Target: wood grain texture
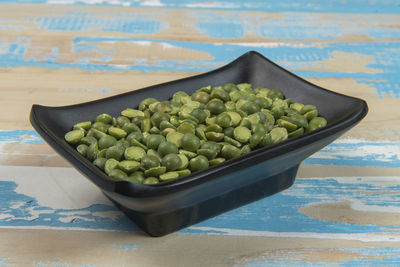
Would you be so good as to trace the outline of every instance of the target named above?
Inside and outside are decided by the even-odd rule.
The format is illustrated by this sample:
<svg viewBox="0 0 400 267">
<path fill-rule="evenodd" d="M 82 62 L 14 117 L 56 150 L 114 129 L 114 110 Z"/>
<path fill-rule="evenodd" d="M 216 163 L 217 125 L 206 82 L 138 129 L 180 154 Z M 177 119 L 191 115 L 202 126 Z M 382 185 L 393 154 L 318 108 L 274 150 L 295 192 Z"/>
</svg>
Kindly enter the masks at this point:
<svg viewBox="0 0 400 267">
<path fill-rule="evenodd" d="M 400 248 L 392 243 L 382 242 L 374 242 L 368 243 L 356 241 L 285 238 L 239 237 L 207 235 L 177 234 L 155 239 L 137 233 L 94 231 L 19 230 L 1 229 L 0 238 L 10 240 L 7 246 L 0 244 L 0 249 L 2 253 L 0 264 L 11 266 L 42 266 L 46 267 L 65 266 L 92 266 L 96 267 L 111 266 L 179 266 L 198 266 L 264 266 L 267 262 L 269 266 L 300 266 L 311 262 L 318 266 L 337 265 L 348 265 L 352 266 L 362 263 L 366 265 L 380 264 L 387 266 L 399 264 Z M 179 256 L 171 257 L 171 250 L 176 251 Z M 23 253 L 24 257 L 17 257 Z"/>
<path fill-rule="evenodd" d="M 227 9 L 202 9 L 156 8 L 97 6 L 86 6 L 22 5 L 4 4 L 0 14 L 2 18 L 0 30 L 16 30 L 25 34 L 33 30 L 42 34 L 48 31 L 82 32 L 86 35 L 97 35 L 105 31 L 109 36 L 124 36 L 149 37 L 165 40 L 184 40 L 207 41 L 221 39 L 235 41 L 302 41 L 326 42 L 339 41 L 377 41 L 398 39 L 399 27 L 398 14 L 353 14 L 336 13 L 332 10 L 328 13 L 315 13 L 275 11 L 246 10 L 240 9 L 231 10 Z"/>
<path fill-rule="evenodd" d="M 398 61 L 399 23 L 398 15 L 379 15 L 375 18 L 340 14 L 310 14 L 306 15 L 259 13 L 269 18 L 264 26 L 268 28 L 266 37 L 260 36 L 259 22 L 249 22 L 245 19 L 237 20 L 239 25 L 258 29 L 258 37 L 236 36 L 233 32 L 231 38 L 200 33 L 217 27 L 194 22 L 193 16 L 201 16 L 200 21 L 212 22 L 218 17 L 230 22 L 237 16 L 257 16 L 239 11 L 218 11 L 226 14 L 217 14 L 200 10 L 189 10 L 106 7 L 82 7 L 35 5 L 6 5 L 0 12 L 0 16 L 7 27 L 0 27 L 1 35 L 0 64 L 2 68 L 0 90 L 9 96 L 2 99 L 0 104 L 11 113 L 2 113 L 0 119 L 2 129 L 31 129 L 25 117 L 31 104 L 62 105 L 77 103 L 112 95 L 157 83 L 185 77 L 222 66 L 248 50 L 256 49 L 279 64 L 312 82 L 332 90 L 366 99 L 370 106 L 370 113 L 363 123 L 348 135 L 353 137 L 379 141 L 383 133 L 386 140 L 398 141 L 400 118 L 393 108 L 399 107 L 400 81 Z M 305 27 L 321 28 L 311 25 L 317 21 L 328 28 L 321 30 L 327 39 Z M 354 35 L 332 38 L 337 33 L 343 33 L 345 29 L 350 30 Z M 307 39 L 301 34 L 298 39 L 293 38 L 297 32 L 311 34 L 316 39 Z M 273 25 L 282 25 L 293 32 L 283 31 Z M 362 32 L 377 35 L 364 37 Z M 221 25 L 222 21 L 215 21 L 215 25 Z M 337 24 L 344 28 L 337 29 Z M 147 27 L 149 32 L 143 32 Z"/>
<path fill-rule="evenodd" d="M 41 4 L 45 3 L 49 4 L 70 5 L 70 4 L 94 6 L 103 6 L 146 7 L 155 8 L 159 7 L 168 8 L 197 9 L 208 9 L 243 10 L 255 11 L 260 10 L 266 12 L 280 12 L 284 11 L 293 12 L 299 12 L 303 11 L 310 12 L 315 12 L 362 13 L 376 13 L 395 14 L 399 13 L 399 7 L 395 0 L 388 0 L 378 3 L 365 0 L 349 0 L 345 2 L 338 0 L 323 1 L 317 0 L 308 1 L 307 4 L 302 4 L 288 0 L 278 1 L 280 2 L 272 1 L 254 0 L 250 2 L 245 2 L 238 0 L 234 0 L 229 2 L 223 1 L 193 0 L 180 1 L 178 0 L 160 0 L 156 1 L 152 0 L 101 0 L 97 1 L 89 0 L 7 0 L 1 0 L 0 3 L 6 3 Z"/>
<path fill-rule="evenodd" d="M 1 129 L 31 129 L 27 115 L 32 104 L 38 104 L 54 106 L 74 104 L 119 94 L 154 84 L 191 76 L 197 73 L 190 73 L 170 71 L 157 71 L 143 74 L 139 71 L 120 71 L 116 72 L 71 70 L 66 68 L 51 70 L 44 68 L 18 67 L 0 73 L 0 77 L 4 82 L 0 84 L 0 90 L 8 96 L 0 100 L 0 104 L 8 113 L 0 113 L 0 121 Z M 400 104 L 400 98 L 377 98 L 374 87 L 359 82 L 355 79 L 345 78 L 306 78 L 311 82 L 334 91 L 362 98 L 368 102 L 370 109 L 369 113 L 359 126 L 347 133 L 344 137 L 376 141 L 380 140 L 393 141 L 399 141 L 400 123 L 400 113 L 396 112 Z M 12 78 L 18 76 L 18 80 Z"/>
<path fill-rule="evenodd" d="M 400 200 L 400 171 L 400 7 L 396 1 L 337 0 L 297 2 L 288 0 L 276 1 L 137 0 L 0 0 L 0 266 L 296 266 L 348 266 L 371 265 L 397 266 L 400 262 Z M 57 106 L 74 104 L 119 94 L 154 84 L 191 76 L 220 67 L 249 50 L 256 50 L 278 64 L 313 83 L 337 92 L 365 99 L 371 110 L 364 120 L 338 140 L 305 160 L 300 168 L 294 186 L 278 194 L 226 213 L 165 237 L 155 239 L 147 237 L 104 197 L 102 193 L 52 150 L 32 129 L 28 120 L 31 104 Z"/>
<path fill-rule="evenodd" d="M 397 233 L 399 226 L 400 203 L 395 197 L 400 188 L 400 176 L 370 176 L 366 175 L 351 177 L 316 177 L 298 178 L 292 187 L 280 193 L 215 217 L 180 231 L 182 233 L 213 234 L 235 236 L 251 236 L 330 239 L 340 239 L 357 240 L 365 242 L 400 242 L 400 237 Z M 89 180 L 85 179 L 74 168 L 13 166 L 2 166 L 0 181 L 0 226 L 4 228 L 51 229 L 83 229 L 140 232 L 138 228 L 111 203 Z"/>
</svg>

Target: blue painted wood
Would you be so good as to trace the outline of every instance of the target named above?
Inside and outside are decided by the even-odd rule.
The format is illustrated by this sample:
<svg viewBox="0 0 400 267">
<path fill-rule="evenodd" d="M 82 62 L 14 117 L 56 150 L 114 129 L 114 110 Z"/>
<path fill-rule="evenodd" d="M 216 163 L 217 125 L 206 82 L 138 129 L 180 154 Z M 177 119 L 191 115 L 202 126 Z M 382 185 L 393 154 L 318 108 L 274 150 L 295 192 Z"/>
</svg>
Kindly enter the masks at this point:
<svg viewBox="0 0 400 267">
<path fill-rule="evenodd" d="M 44 143 L 43 139 L 34 131 L 32 130 L 0 130 L 0 144 L 3 143 L 10 143 L 31 144 L 35 144 Z"/>
<path fill-rule="evenodd" d="M 265 1 L 261 0 L 243 1 L 236 0 L 226 1 L 190 0 L 183 1 L 175 0 L 161 0 L 157 1 L 145 0 L 140 1 L 134 0 L 102 0 L 98 1 L 80 0 L 0 0 L 0 3 L 40 4 L 63 4 L 86 5 L 121 6 L 148 7 L 153 8 L 184 8 L 191 9 L 195 8 L 204 9 L 221 9 L 244 10 L 254 11 L 277 12 L 329 12 L 352 13 L 382 13 L 395 14 L 400 12 L 400 8 L 396 0 L 369 1 L 367 0 L 349 0 L 345 1 L 337 0 L 322 0 L 296 1 L 287 0 L 275 1 L 271 0 Z"/>
<path fill-rule="evenodd" d="M 389 40 L 393 38 L 397 39 L 400 34 L 399 22 L 394 15 L 354 14 L 333 14 L 323 15 L 319 13 L 303 13 L 293 12 L 281 14 L 268 15 L 268 13 L 252 13 L 240 11 L 200 10 L 193 10 L 189 9 L 184 11 L 182 18 L 176 19 L 175 23 L 181 23 L 188 27 L 193 27 L 206 37 L 215 38 L 231 38 L 244 39 L 265 38 L 269 40 L 295 40 L 316 42 L 314 40 L 325 41 L 335 41 L 341 38 L 348 38 L 355 35 L 357 39 Z M 174 26 L 170 25 L 177 9 L 167 9 L 155 11 L 151 9 L 143 10 L 139 13 L 132 9 L 128 9 L 124 12 L 112 8 L 106 15 L 101 9 L 95 8 L 90 11 L 80 11 L 70 6 L 62 6 L 55 10 L 47 10 L 46 15 L 27 17 L 19 17 L 12 19 L 0 19 L 0 29 L 21 30 L 29 28 L 41 30 L 76 32 L 93 31 L 103 31 L 107 33 L 112 32 L 130 34 L 155 34 Z"/>
<path fill-rule="evenodd" d="M 386 167 L 392 167 L 396 168 L 400 167 L 400 142 L 379 142 L 357 141 L 346 141 L 348 140 L 340 141 L 340 140 L 331 144 L 314 154 L 310 157 L 303 161 L 303 164 L 333 165 L 340 166 L 363 166 Z"/>
<path fill-rule="evenodd" d="M 291 266 L 295 267 L 314 266 L 318 267 L 333 266 L 398 266 L 400 263 L 400 248 L 396 247 L 389 248 L 331 248 L 327 249 L 322 248 L 306 249 L 280 249 L 278 253 L 272 253 L 268 251 L 256 257 L 244 257 L 235 264 L 249 267 L 268 266 Z M 318 254 L 326 255 L 327 254 L 338 256 L 334 262 L 327 260 L 323 260 L 323 256 L 318 260 Z"/>
<path fill-rule="evenodd" d="M 58 54 L 58 47 L 53 47 L 51 57 L 45 55 L 38 58 L 26 57 L 27 50 L 41 49 L 30 45 L 30 39 L 21 36 L 17 42 L 10 43 L 4 42 L 0 45 L 0 66 L 4 67 L 25 66 L 44 67 L 54 69 L 63 67 L 105 71 L 112 70 L 139 70 L 143 72 L 162 70 L 193 72 L 208 71 L 226 64 L 247 51 L 256 50 L 275 62 L 292 71 L 299 76 L 306 78 L 332 77 L 356 79 L 360 83 L 368 84 L 376 88 L 378 97 L 400 97 L 400 65 L 396 63 L 400 61 L 400 42 L 388 42 L 372 43 L 368 42 L 348 43 L 261 43 L 254 44 L 248 43 L 225 44 L 177 41 L 164 41 L 148 39 L 104 37 L 76 37 L 72 45 L 72 58 L 76 58 L 73 63 L 65 63 L 65 55 Z M 145 45 L 156 44 L 183 49 L 191 49 L 203 52 L 210 55 L 213 59 L 195 60 L 168 60 L 153 58 L 150 63 L 147 57 L 139 58 L 131 58 L 131 64 L 113 64 L 114 47 L 106 45 L 111 42 L 116 42 L 135 45 Z M 355 54 L 371 58 L 371 63 L 361 66 L 371 70 L 365 71 L 331 70 L 324 70 L 324 62 L 331 60 L 336 51 L 350 54 Z M 101 49 L 102 45 L 108 49 Z"/>
<path fill-rule="evenodd" d="M 235 235 L 276 236 L 279 232 L 284 236 L 303 237 L 351 239 L 383 241 L 399 241 L 397 236 L 390 236 L 398 227 L 397 222 L 393 222 L 388 225 L 376 225 L 372 223 L 363 225 L 315 219 L 304 214 L 300 209 L 328 203 L 349 203 L 357 210 L 378 215 L 380 211 L 395 215 L 400 213 L 400 201 L 390 193 L 400 191 L 400 177 L 346 177 L 344 178 L 313 178 L 297 179 L 294 185 L 287 190 L 280 193 L 218 216 L 181 231 L 183 233 Z M 87 181 L 74 170 L 66 168 L 36 168 L 31 170 L 27 167 L 2 167 L 3 173 L 8 173 L 9 177 L 0 174 L 0 227 L 52 227 L 56 229 L 74 228 L 138 231 L 137 227 L 133 224 L 111 204 L 106 204 L 105 198 Z M 69 208 L 63 202 L 55 203 L 56 208 L 40 204 L 36 196 L 47 180 L 54 179 L 57 172 L 58 179 L 68 179 L 68 186 L 75 185 L 85 189 L 85 198 L 89 197 L 98 200 L 80 208 Z M 31 179 L 36 179 L 37 183 L 32 183 L 28 186 L 29 178 L 15 172 L 20 171 L 36 173 Z M 68 198 L 78 200 L 83 198 L 80 191 L 68 190 Z M 53 198 L 41 195 L 47 202 Z M 332 207 L 325 208 L 332 211 Z M 368 238 L 365 234 L 372 234 Z"/>
<path fill-rule="evenodd" d="M 27 195 L 19 194 L 15 192 L 17 184 L 11 181 L 0 181 L 0 202 L 0 227 L 30 227 L 39 226 L 56 227 L 61 228 L 66 227 L 92 229 L 127 230 L 136 231 L 139 229 L 134 225 L 121 213 L 117 220 L 94 215 L 97 213 L 105 213 L 119 211 L 113 205 L 95 204 L 88 207 L 80 209 L 53 209 L 50 207 L 40 206 L 34 198 Z M 1 180 L 5 177 L 0 177 Z"/>
<path fill-rule="evenodd" d="M 400 188 L 399 177 L 393 178 L 386 182 L 384 177 L 369 178 L 355 177 L 347 177 L 343 178 L 315 178 L 297 179 L 294 185 L 289 189 L 273 196 L 221 215 L 206 221 L 184 231 L 204 233 L 211 232 L 229 234 L 231 229 L 282 232 L 311 233 L 335 233 L 391 233 L 399 228 L 397 223 L 385 226 L 370 224 L 364 225 L 352 224 L 341 222 L 324 221 L 311 218 L 299 211 L 300 208 L 308 207 L 315 204 L 348 202 L 356 204 L 364 210 L 371 212 L 390 210 L 395 214 L 400 212 L 400 201 L 391 194 L 386 195 L 382 192 L 398 192 Z"/>
<path fill-rule="evenodd" d="M 340 38 L 345 38 L 352 35 L 364 36 L 368 38 L 376 38 L 377 40 L 387 38 L 394 38 L 398 39 L 400 35 L 400 30 L 396 25 L 395 19 L 389 20 L 381 15 L 375 15 L 355 14 L 341 18 L 332 15 L 322 18 L 321 13 L 286 13 L 278 18 L 274 16 L 268 16 L 264 14 L 250 14 L 242 12 L 226 12 L 222 14 L 218 11 L 202 11 L 204 12 L 191 11 L 189 16 L 197 19 L 196 27 L 201 33 L 214 38 L 230 38 L 247 39 L 249 35 L 253 37 L 268 38 L 268 40 L 303 40 L 334 41 Z M 368 20 L 368 26 L 362 22 Z M 382 21 L 383 17 L 386 20 Z"/>
<path fill-rule="evenodd" d="M 156 33 L 168 27 L 167 23 L 154 19 L 154 13 L 149 12 L 144 14 L 130 13 L 119 13 L 113 12 L 107 13 L 107 17 L 102 13 L 103 17 L 98 14 L 92 12 L 72 11 L 70 10 L 65 12 L 62 16 L 48 16 L 29 18 L 30 22 L 38 25 L 41 30 L 73 31 L 93 31 L 116 32 L 142 34 L 151 34 Z"/>
</svg>

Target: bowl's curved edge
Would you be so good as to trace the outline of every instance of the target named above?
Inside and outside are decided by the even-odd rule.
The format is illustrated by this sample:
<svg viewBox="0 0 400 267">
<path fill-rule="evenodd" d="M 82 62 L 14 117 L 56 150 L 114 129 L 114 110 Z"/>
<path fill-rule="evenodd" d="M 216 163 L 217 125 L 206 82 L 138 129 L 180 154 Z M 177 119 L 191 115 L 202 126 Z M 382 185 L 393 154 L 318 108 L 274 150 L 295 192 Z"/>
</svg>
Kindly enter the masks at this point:
<svg viewBox="0 0 400 267">
<path fill-rule="evenodd" d="M 30 122 L 35 129 L 59 154 L 68 160 L 78 164 L 78 170 L 87 176 L 91 174 L 96 176 L 96 179 L 91 178 L 89 179 L 102 189 L 110 192 L 115 191 L 127 196 L 143 196 L 150 193 L 150 195 L 163 194 L 168 190 L 176 191 L 190 183 L 195 185 L 205 181 L 194 181 L 203 176 L 208 170 L 200 172 L 178 181 L 174 181 L 164 184 L 153 186 L 149 186 L 133 184 L 126 182 L 117 182 L 106 179 L 104 174 L 100 175 L 94 172 L 75 155 L 66 150 L 61 143 L 57 141 L 57 137 L 44 125 L 38 119 L 37 112 L 48 112 L 54 109 L 73 108 L 80 105 L 101 101 L 104 99 L 92 101 L 79 104 L 59 107 L 54 107 L 38 105 L 34 104 L 31 109 Z M 321 129 L 298 138 L 301 138 L 305 141 L 304 137 L 308 137 L 307 140 L 317 137 L 323 130 L 326 134 L 322 136 L 327 136 L 331 134 L 335 131 L 339 131 L 347 128 L 349 129 L 361 120 L 368 113 L 368 107 L 366 102 L 360 99 L 344 95 L 322 88 L 307 81 L 286 70 L 268 59 L 256 51 L 249 51 L 227 64 L 214 70 L 201 74 L 139 89 L 134 91 L 149 89 L 156 86 L 172 84 L 179 81 L 191 79 L 195 77 L 201 77 L 228 68 L 237 63 L 254 56 L 262 58 L 270 63 L 302 81 L 326 91 L 339 95 L 354 99 L 361 105 L 357 114 L 349 114 L 349 116 L 345 121 L 330 125 L 325 129 Z M 250 161 L 255 157 L 254 153 L 263 153 L 267 149 L 276 156 L 280 156 L 279 147 L 287 149 L 286 142 L 272 147 L 255 151 L 248 156 L 247 160 Z M 226 166 L 225 169 L 229 168 L 232 164 L 236 164 L 241 158 L 230 161 Z M 290 144 L 300 144 L 299 139 L 292 139 Z M 119 97 L 132 92 L 128 92 L 108 98 Z M 89 174 L 84 172 L 90 172 Z"/>
<path fill-rule="evenodd" d="M 56 152 L 67 160 L 71 162 L 72 161 L 80 166 L 77 168 L 80 173 L 82 168 L 86 168 L 85 164 L 78 159 L 71 153 L 65 150 L 63 145 L 58 143 L 58 138 L 44 125 L 38 119 L 37 113 L 46 111 L 52 107 L 41 106 L 43 105 L 34 104 L 31 109 L 29 118 L 30 122 L 33 127 L 37 132 Z M 104 190 L 113 191 L 115 190 L 115 183 L 112 181 L 104 179 L 88 179 Z"/>
</svg>

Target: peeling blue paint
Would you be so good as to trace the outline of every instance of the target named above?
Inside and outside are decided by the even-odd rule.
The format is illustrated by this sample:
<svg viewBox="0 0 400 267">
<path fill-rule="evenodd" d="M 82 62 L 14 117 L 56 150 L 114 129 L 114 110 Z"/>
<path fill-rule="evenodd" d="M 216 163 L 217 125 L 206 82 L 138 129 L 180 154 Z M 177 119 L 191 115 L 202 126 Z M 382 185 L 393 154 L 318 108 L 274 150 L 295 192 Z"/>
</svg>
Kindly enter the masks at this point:
<svg viewBox="0 0 400 267">
<path fill-rule="evenodd" d="M 41 138 L 35 131 L 29 130 L 0 130 L 0 142 L 8 142 L 6 143 L 17 142 L 23 144 L 35 144 L 44 143 L 44 142 Z"/>
<path fill-rule="evenodd" d="M 335 222 L 317 220 L 299 212 L 299 208 L 318 203 L 331 203 L 347 201 L 357 201 L 367 205 L 382 207 L 395 207 L 400 213 L 400 204 L 398 200 L 389 194 L 385 197 L 382 192 L 398 192 L 400 189 L 400 183 L 392 184 L 388 183 L 385 185 L 371 184 L 361 179 L 357 182 L 352 177 L 345 177 L 349 182 L 340 182 L 335 179 L 316 179 L 312 178 L 298 179 L 292 187 L 285 191 L 226 213 L 196 225 L 197 230 L 189 228 L 181 231 L 187 233 L 209 233 L 209 230 L 200 231 L 199 227 L 210 228 L 215 232 L 220 228 L 224 234 L 223 229 L 232 229 L 266 231 L 275 232 L 301 232 L 324 233 L 379 233 L 386 232 L 397 231 L 397 226 L 380 226 L 371 224 L 363 225 Z"/>
<path fill-rule="evenodd" d="M 300 212 L 299 209 L 315 203 L 356 202 L 376 210 L 378 206 L 384 209 L 389 207 L 395 211 L 400 212 L 400 202 L 389 192 L 398 192 L 400 188 L 400 182 L 380 182 L 378 177 L 374 183 L 367 179 L 347 177 L 340 180 L 333 178 L 321 179 L 313 178 L 297 179 L 294 185 L 286 191 L 258 201 L 197 224 L 195 229 L 191 228 L 183 229 L 180 233 L 194 233 L 203 234 L 220 233 L 224 234 L 225 229 L 264 231 L 272 232 L 325 233 L 385 233 L 389 234 L 397 230 L 398 226 L 386 225 L 376 225 L 372 224 L 362 225 L 339 222 L 325 221 L 314 219 Z M 116 207 L 107 205 L 94 203 L 88 207 L 80 209 L 53 209 L 39 205 L 37 201 L 32 197 L 14 192 L 18 184 L 11 181 L 0 181 L 0 226 L 14 227 L 21 226 L 27 227 L 42 226 L 61 228 L 76 228 L 139 231 L 137 227 L 123 214 L 111 218 L 96 216 L 96 212 L 118 211 Z M 135 245 L 128 244 L 122 248 L 135 249 Z M 65 216 L 73 219 L 66 221 Z M 198 229 L 202 227 L 207 230 Z"/>
<path fill-rule="evenodd" d="M 362 141 L 357 143 L 339 142 L 335 142 L 327 146 L 302 162 L 305 164 L 331 165 L 342 166 L 364 166 L 387 167 L 392 167 L 396 168 L 400 167 L 400 142 L 366 142 Z"/>
<path fill-rule="evenodd" d="M 244 1 L 236 0 L 226 1 L 192 0 L 181 1 L 177 0 L 144 1 L 130 0 L 123 0 L 119 1 L 111 0 L 92 1 L 78 0 L 52 1 L 50 0 L 0 0 L 0 4 L 10 3 L 29 4 L 39 4 L 52 3 L 82 5 L 117 6 L 171 8 L 186 8 L 190 9 L 194 8 L 203 9 L 217 9 L 244 10 L 253 11 L 276 12 L 327 12 L 350 13 L 384 13 L 393 14 L 400 13 L 400 7 L 397 0 L 370 1 L 364 0 L 349 0 L 345 1 L 337 0 L 328 0 L 324 1 L 318 0 L 310 0 L 306 3 L 298 2 L 294 2 L 290 0 L 272 1 L 255 0 L 251 1 Z"/>
<path fill-rule="evenodd" d="M 108 18 L 101 18 L 93 14 L 86 12 L 76 12 L 68 11 L 62 16 L 52 17 L 48 16 L 35 18 L 35 23 L 39 25 L 42 30 L 76 31 L 104 31 L 129 33 L 140 34 L 152 34 L 158 32 L 163 29 L 168 27 L 168 24 L 154 19 L 154 14 L 150 13 L 146 14 L 137 14 L 133 13 L 129 14 L 123 13 L 107 13 Z"/>
<path fill-rule="evenodd" d="M 58 92 L 62 93 L 63 92 L 70 92 L 83 93 L 101 93 L 106 94 L 113 93 L 114 91 L 113 89 L 101 88 L 58 88 Z"/>
<path fill-rule="evenodd" d="M 0 267 L 14 267 L 15 265 L 13 264 L 9 264 L 7 258 L 0 258 Z"/>
<path fill-rule="evenodd" d="M 197 18 L 197 22 L 196 27 L 201 33 L 214 38 L 243 38 L 244 36 L 246 24 L 241 20 L 241 16 L 237 13 L 228 15 L 226 14 L 222 15 L 215 12 L 200 12 L 202 13 L 194 12 L 190 12 L 189 16 Z"/>
<path fill-rule="evenodd" d="M 51 55 L 47 56 L 43 56 L 43 59 L 47 62 L 52 62 L 58 58 L 58 47 L 53 47 L 51 50 Z"/>
<path fill-rule="evenodd" d="M 114 246 L 122 249 L 126 251 L 130 251 L 135 250 L 138 248 L 138 245 L 133 243 L 125 243 L 127 244 L 119 245 L 114 245 Z"/>
<path fill-rule="evenodd" d="M 10 25 L 7 23 L 5 23 L 3 19 L 0 19 L 0 29 L 7 30 L 22 30 L 23 28 L 22 26 L 16 25 Z M 0 1 L 0 6 L 1 4 L 1 0 Z"/>
<path fill-rule="evenodd" d="M 376 247 L 378 248 L 350 248 L 336 249 L 332 248 L 330 249 L 282 249 L 281 251 L 286 253 L 266 253 L 266 254 L 255 258 L 251 257 L 248 258 L 242 257 L 240 261 L 235 263 L 240 265 L 249 267 L 268 266 L 301 266 L 299 267 L 308 266 L 341 266 L 398 266 L 400 262 L 400 248 L 396 247 L 386 247 L 382 248 Z M 319 253 L 328 253 L 332 254 L 339 253 L 337 254 L 343 253 L 348 256 L 344 258 L 336 258 L 334 262 L 330 261 L 308 261 L 319 255 Z"/>
<path fill-rule="evenodd" d="M 22 37 L 17 43 L 2 44 L 0 48 L 0 66 L 6 67 L 23 66 L 43 67 L 52 69 L 63 68 L 75 68 L 89 70 L 113 71 L 124 70 L 138 70 L 145 72 L 162 70 L 173 71 L 198 72 L 208 71 L 226 64 L 246 52 L 252 50 L 256 50 L 278 64 L 304 78 L 319 78 L 328 77 L 356 79 L 360 83 L 364 83 L 375 87 L 379 97 L 400 97 L 400 67 L 397 63 L 400 59 L 400 42 L 388 42 L 372 43 L 368 42 L 352 43 L 275 43 L 258 44 L 256 48 L 251 44 L 226 44 L 177 41 L 165 41 L 135 38 L 97 37 L 75 37 L 72 49 L 75 61 L 71 63 L 64 63 L 56 48 L 52 49 L 51 55 L 40 58 L 26 58 L 25 54 L 27 50 L 39 49 L 30 45 L 31 40 Z M 210 55 L 213 59 L 195 60 L 163 60 L 155 58 L 150 61 L 145 55 L 141 58 L 127 56 L 124 60 L 128 63 L 122 64 L 111 64 L 114 58 L 115 48 L 106 44 L 114 42 L 136 45 L 165 44 L 169 47 L 201 51 Z M 370 68 L 370 72 L 364 70 L 357 72 L 325 70 L 324 62 L 333 59 L 334 52 L 339 52 L 370 57 L 373 61 L 364 67 Z"/>
<path fill-rule="evenodd" d="M 251 14 L 234 9 L 230 12 L 220 12 L 214 9 L 203 10 L 199 12 L 197 8 L 195 12 L 188 9 L 186 16 L 198 22 L 193 25 L 202 33 L 213 38 L 233 38 L 240 39 L 246 36 L 261 37 L 271 40 L 334 40 L 351 35 L 363 36 L 367 38 L 386 39 L 396 39 L 400 34 L 400 30 L 394 18 L 382 19 L 382 14 L 351 14 L 351 18 L 347 16 L 341 20 L 334 16 L 321 18 L 321 13 L 302 13 L 288 12 L 282 13 L 278 16 L 263 16 L 258 13 Z M 170 27 L 166 19 L 158 18 L 155 12 L 150 11 L 139 14 L 134 12 L 130 13 L 106 12 L 84 12 L 67 10 L 61 15 L 37 17 L 28 17 L 27 22 L 36 24 L 42 30 L 75 31 L 94 31 L 117 32 L 133 34 L 153 34 Z M 23 29 L 19 24 L 11 20 L 4 22 L 0 21 L 0 29 Z M 368 19 L 368 24 L 362 23 Z M 166 9 L 165 16 L 169 15 Z"/>
<path fill-rule="evenodd" d="M 366 20 L 365 14 L 361 15 L 353 14 L 352 16 L 353 20 L 347 19 L 345 23 L 339 20 L 325 18 L 321 21 L 321 15 L 312 13 L 282 13 L 280 18 L 273 17 L 262 17 L 258 14 L 251 14 L 235 12 L 227 13 L 221 13 L 217 11 L 199 12 L 193 11 L 189 13 L 191 17 L 197 18 L 196 28 L 203 34 L 215 38 L 233 38 L 240 39 L 247 35 L 257 36 L 274 40 L 335 40 L 339 38 L 343 38 L 349 35 L 363 35 L 371 38 L 382 39 L 386 38 L 388 39 L 395 38 L 400 35 L 400 29 L 392 26 L 397 24 L 391 21 L 386 22 L 381 19 L 371 14 L 368 18 L 368 23 L 373 27 L 368 27 L 359 22 Z"/>
<path fill-rule="evenodd" d="M 114 218 L 110 218 L 102 216 L 96 216 L 96 213 L 103 212 L 115 212 L 119 210 L 114 206 L 93 203 L 91 206 L 80 209 L 53 209 L 49 207 L 40 206 L 37 201 L 32 197 L 14 192 L 18 184 L 11 181 L 0 181 L 0 228 L 3 226 L 43 226 L 64 228 L 67 227 L 75 228 L 96 229 L 122 230 L 131 231 L 138 231 L 138 228 L 125 216 L 122 213 Z M 68 218 L 72 218 L 70 221 Z"/>
</svg>

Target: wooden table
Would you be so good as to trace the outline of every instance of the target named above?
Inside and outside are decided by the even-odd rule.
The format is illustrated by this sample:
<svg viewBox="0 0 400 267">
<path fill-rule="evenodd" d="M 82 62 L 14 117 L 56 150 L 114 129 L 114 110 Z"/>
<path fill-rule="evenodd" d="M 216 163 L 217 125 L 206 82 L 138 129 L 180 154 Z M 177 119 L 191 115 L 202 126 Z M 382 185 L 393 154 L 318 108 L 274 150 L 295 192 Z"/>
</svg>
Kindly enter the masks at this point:
<svg viewBox="0 0 400 267">
<path fill-rule="evenodd" d="M 0 266 L 220 266 L 243 265 L 249 266 L 348 265 L 400 265 L 400 6 L 397 0 L 377 1 L 358 0 L 304 1 L 225 1 L 105 0 L 101 1 L 81 0 L 0 0 Z M 52 150 L 33 130 L 28 120 L 29 109 L 33 103 L 52 106 L 67 105 L 102 98 L 158 83 L 195 75 L 224 65 L 248 50 L 255 50 L 311 82 L 334 91 L 366 99 L 371 110 L 362 122 L 338 140 L 307 159 L 301 166 L 295 183 L 290 189 L 161 238 L 151 238 L 145 235 L 102 195 L 100 191 Z"/>
</svg>

